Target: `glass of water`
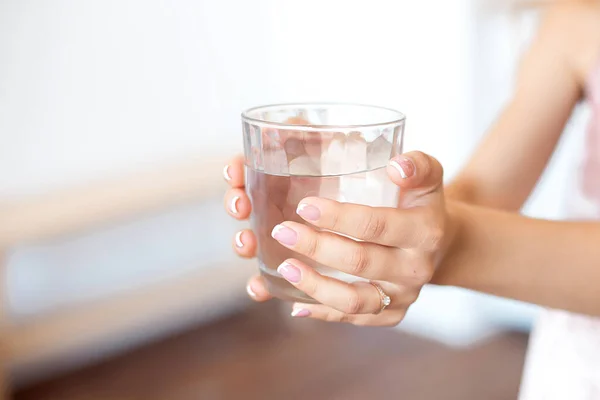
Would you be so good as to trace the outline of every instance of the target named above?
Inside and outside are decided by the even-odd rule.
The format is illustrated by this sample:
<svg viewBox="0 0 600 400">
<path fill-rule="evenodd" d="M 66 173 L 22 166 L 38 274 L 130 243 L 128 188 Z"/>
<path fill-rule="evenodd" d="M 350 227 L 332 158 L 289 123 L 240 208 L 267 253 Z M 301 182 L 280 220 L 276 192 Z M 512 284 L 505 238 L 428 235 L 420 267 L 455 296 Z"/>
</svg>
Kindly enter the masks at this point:
<svg viewBox="0 0 600 400">
<path fill-rule="evenodd" d="M 242 114 L 246 171 L 246 187 L 252 203 L 251 224 L 257 238 L 259 267 L 271 294 L 282 299 L 305 302 L 316 302 L 291 285 L 276 272 L 277 267 L 287 258 L 296 258 L 317 269 L 320 273 L 350 282 L 361 279 L 321 265 L 284 247 L 271 237 L 271 232 L 276 225 L 287 220 L 308 224 L 296 214 L 297 205 L 304 198 L 310 196 L 322 197 L 338 201 L 381 207 L 396 207 L 398 203 L 398 187 L 389 180 L 385 169 L 390 158 L 402 152 L 405 116 L 397 111 L 381 107 L 353 104 L 341 104 L 313 103 L 270 105 L 249 109 Z"/>
</svg>

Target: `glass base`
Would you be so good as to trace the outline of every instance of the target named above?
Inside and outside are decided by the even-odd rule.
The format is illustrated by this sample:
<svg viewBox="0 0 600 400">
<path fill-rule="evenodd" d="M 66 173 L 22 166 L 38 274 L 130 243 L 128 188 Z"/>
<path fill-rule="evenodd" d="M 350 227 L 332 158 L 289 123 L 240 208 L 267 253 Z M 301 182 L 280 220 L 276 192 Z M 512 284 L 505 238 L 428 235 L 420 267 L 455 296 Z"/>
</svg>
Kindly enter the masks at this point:
<svg viewBox="0 0 600 400">
<path fill-rule="evenodd" d="M 266 282 L 269 293 L 275 297 L 285 301 L 297 302 L 313 304 L 317 304 L 317 301 L 295 287 L 282 277 L 275 271 L 266 267 L 263 263 L 259 261 L 259 266 L 261 274 Z"/>
</svg>

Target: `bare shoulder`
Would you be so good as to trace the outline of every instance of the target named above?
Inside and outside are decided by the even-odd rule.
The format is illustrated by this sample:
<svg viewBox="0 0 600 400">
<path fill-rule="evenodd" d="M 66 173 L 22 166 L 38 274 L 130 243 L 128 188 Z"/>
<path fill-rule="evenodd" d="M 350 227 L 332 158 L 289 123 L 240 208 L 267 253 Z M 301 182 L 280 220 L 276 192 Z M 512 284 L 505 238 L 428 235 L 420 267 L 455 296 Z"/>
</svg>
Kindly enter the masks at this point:
<svg viewBox="0 0 600 400">
<path fill-rule="evenodd" d="M 555 2 L 544 12 L 542 29 L 546 31 L 547 38 L 560 47 L 569 64 L 581 83 L 586 81 L 591 71 L 600 59 L 600 0 L 564 0 Z"/>
</svg>

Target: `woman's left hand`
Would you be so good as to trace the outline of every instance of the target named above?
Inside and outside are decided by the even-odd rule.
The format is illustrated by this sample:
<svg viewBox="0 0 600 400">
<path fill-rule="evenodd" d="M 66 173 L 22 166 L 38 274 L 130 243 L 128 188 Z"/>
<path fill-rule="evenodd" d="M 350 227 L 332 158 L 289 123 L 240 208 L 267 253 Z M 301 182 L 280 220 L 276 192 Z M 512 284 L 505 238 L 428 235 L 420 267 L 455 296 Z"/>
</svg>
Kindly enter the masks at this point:
<svg viewBox="0 0 600 400">
<path fill-rule="evenodd" d="M 438 263 L 448 246 L 454 230 L 453 223 L 447 212 L 443 192 L 443 169 L 436 159 L 420 152 L 412 152 L 395 157 L 386 169 L 392 181 L 400 187 L 400 203 L 398 208 L 381 208 L 338 202 L 321 198 L 309 197 L 300 202 L 297 212 L 305 220 L 320 230 L 314 229 L 304 224 L 287 221 L 275 227 L 272 236 L 284 246 L 310 258 L 319 263 L 349 274 L 365 278 L 372 282 L 360 282 L 348 283 L 319 274 L 316 270 L 295 259 L 286 260 L 278 269 L 279 273 L 293 285 L 322 304 L 294 304 L 292 315 L 329 321 L 346 322 L 357 325 L 386 326 L 396 326 L 404 317 L 408 308 L 417 298 L 423 285 L 430 281 Z M 392 300 L 382 312 L 384 299 L 377 286 Z M 332 231 L 358 239 L 358 241 L 327 231 Z"/>
</svg>

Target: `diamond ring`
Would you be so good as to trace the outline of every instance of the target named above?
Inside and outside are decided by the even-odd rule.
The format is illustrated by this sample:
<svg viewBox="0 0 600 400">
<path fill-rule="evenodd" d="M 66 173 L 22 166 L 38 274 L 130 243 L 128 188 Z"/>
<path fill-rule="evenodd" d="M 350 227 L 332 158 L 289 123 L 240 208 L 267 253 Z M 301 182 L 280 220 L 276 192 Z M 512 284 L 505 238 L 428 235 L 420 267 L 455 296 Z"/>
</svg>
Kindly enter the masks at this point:
<svg viewBox="0 0 600 400">
<path fill-rule="evenodd" d="M 385 308 L 391 304 L 391 299 L 378 284 L 371 281 L 369 281 L 370 284 L 376 288 L 379 293 L 380 297 L 380 303 L 381 307 L 379 311 L 374 314 L 378 314 L 382 312 Z"/>
</svg>

